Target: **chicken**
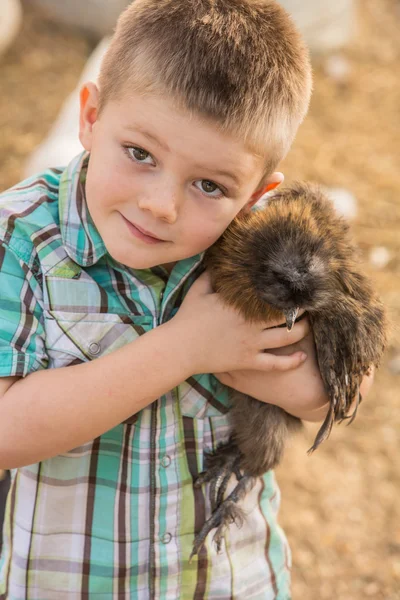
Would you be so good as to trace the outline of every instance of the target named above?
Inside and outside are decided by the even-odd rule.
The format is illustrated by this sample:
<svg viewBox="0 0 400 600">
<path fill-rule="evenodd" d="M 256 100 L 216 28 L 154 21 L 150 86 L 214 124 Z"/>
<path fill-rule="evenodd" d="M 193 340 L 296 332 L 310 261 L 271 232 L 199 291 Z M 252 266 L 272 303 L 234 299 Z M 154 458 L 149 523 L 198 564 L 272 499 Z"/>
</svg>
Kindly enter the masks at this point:
<svg viewBox="0 0 400 600">
<path fill-rule="evenodd" d="M 310 452 L 314 451 L 329 435 L 334 421 L 353 420 L 360 400 L 359 385 L 364 375 L 368 373 L 372 365 L 378 366 L 386 344 L 386 319 L 383 307 L 365 276 L 360 273 L 356 250 L 351 242 L 347 224 L 335 211 L 331 203 L 316 186 L 298 183 L 275 194 L 264 209 L 238 216 L 221 237 L 206 253 L 205 263 L 210 272 L 213 288 L 227 304 L 235 306 L 248 321 L 284 321 L 290 332 L 300 311 L 309 318 L 314 338 L 319 369 L 330 403 L 329 412 L 318 432 Z M 191 557 L 197 554 L 210 530 L 217 528 L 214 538 L 218 552 L 227 527 L 232 522 L 240 524 L 244 516 L 238 505 L 257 478 L 280 463 L 287 437 L 302 427 L 301 421 L 278 407 L 257 401 L 253 398 L 236 393 L 230 413 L 232 431 L 228 443 L 220 446 L 208 458 L 205 471 L 197 478 L 196 487 L 209 482 L 212 515 L 196 535 Z M 233 473 L 239 481 L 233 491 L 224 499 L 225 490 Z M 358 401 L 352 415 L 348 414 L 355 397 Z"/>
</svg>

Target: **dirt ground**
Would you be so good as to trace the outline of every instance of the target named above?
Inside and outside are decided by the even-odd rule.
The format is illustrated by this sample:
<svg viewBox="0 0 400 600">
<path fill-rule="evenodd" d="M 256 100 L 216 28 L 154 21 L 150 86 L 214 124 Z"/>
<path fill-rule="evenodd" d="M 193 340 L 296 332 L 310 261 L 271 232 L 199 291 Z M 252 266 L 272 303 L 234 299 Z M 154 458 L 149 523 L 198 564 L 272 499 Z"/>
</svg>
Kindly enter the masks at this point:
<svg viewBox="0 0 400 600">
<path fill-rule="evenodd" d="M 351 48 L 342 54 L 350 68 L 346 81 L 338 82 L 327 75 L 325 61 L 315 63 L 315 89 L 309 115 L 303 124 L 291 153 L 282 166 L 287 179 L 310 179 L 328 186 L 346 188 L 357 197 L 358 215 L 354 224 L 354 232 L 376 286 L 387 306 L 393 323 L 391 340 L 385 361 L 377 375 L 374 388 L 351 428 L 342 426 L 335 429 L 330 440 L 310 458 L 306 453 L 317 427 L 309 426 L 306 436 L 293 442 L 277 475 L 282 491 L 281 522 L 290 540 L 293 553 L 293 598 L 309 600 L 400 600 L 400 474 L 398 457 L 400 450 L 399 375 L 389 366 L 395 357 L 400 357 L 400 127 L 400 0 L 360 0 L 357 34 Z M 94 43 L 68 30 L 42 22 L 27 8 L 23 31 L 9 52 L 0 59 L 0 192 L 20 180 L 24 161 L 46 134 L 67 94 L 72 91 Z M 391 253 L 388 265 L 379 269 L 368 264 L 369 253 L 375 246 L 384 246 Z"/>
</svg>

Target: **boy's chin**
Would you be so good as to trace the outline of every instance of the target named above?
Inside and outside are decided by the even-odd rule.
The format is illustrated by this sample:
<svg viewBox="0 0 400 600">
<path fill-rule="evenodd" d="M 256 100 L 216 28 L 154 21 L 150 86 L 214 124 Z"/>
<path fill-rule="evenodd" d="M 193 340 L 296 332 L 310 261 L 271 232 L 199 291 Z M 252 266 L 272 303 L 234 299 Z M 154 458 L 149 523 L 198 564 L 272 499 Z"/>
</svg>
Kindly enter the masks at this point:
<svg viewBox="0 0 400 600">
<path fill-rule="evenodd" d="M 150 269 L 156 267 L 161 266 L 165 268 L 170 271 L 177 262 L 164 264 L 149 260 L 127 260 L 122 257 L 120 259 L 115 256 L 112 256 L 113 259 L 124 267 L 129 268 L 135 270 L 141 270 Z"/>
<path fill-rule="evenodd" d="M 165 262 L 162 260 L 162 255 L 158 256 L 159 260 L 157 262 L 157 256 L 153 261 L 151 256 L 141 256 L 139 251 L 136 256 L 129 257 L 125 252 L 113 252 L 108 249 L 108 252 L 112 259 L 125 267 L 136 270 L 143 270 L 158 267 L 162 267 L 170 273 L 174 267 L 179 261 L 196 256 L 202 252 L 200 252 L 187 256 L 180 257 L 175 255 L 175 259 L 170 262 Z"/>
</svg>

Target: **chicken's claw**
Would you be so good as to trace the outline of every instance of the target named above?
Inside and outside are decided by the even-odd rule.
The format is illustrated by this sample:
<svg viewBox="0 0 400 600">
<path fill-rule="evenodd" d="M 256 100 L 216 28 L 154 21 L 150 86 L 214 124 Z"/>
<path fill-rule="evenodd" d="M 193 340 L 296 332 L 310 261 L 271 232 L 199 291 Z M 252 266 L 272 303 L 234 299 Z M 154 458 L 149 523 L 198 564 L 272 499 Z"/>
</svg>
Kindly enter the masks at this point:
<svg viewBox="0 0 400 600">
<path fill-rule="evenodd" d="M 207 469 L 201 473 L 196 480 L 195 487 L 199 487 L 206 483 L 210 483 L 210 487 L 209 494 L 212 513 L 220 504 L 222 499 L 230 478 L 233 472 L 237 471 L 238 464 L 241 456 L 238 448 L 233 442 L 229 442 L 219 446 L 214 452 L 207 455 L 206 460 L 206 465 Z"/>
<path fill-rule="evenodd" d="M 199 475 L 194 485 L 198 487 L 205 483 L 210 483 L 209 495 L 212 514 L 195 538 L 190 560 L 197 554 L 203 545 L 208 534 L 212 529 L 217 528 L 213 538 L 218 552 L 221 550 L 222 540 L 229 524 L 236 523 L 240 526 L 243 520 L 242 510 L 235 504 L 248 492 L 248 482 L 253 482 L 253 478 L 242 473 L 240 467 L 241 454 L 235 443 L 231 441 L 226 444 L 219 446 L 216 451 L 207 456 L 207 469 Z M 234 489 L 224 501 L 224 495 L 232 474 L 236 475 L 238 483 Z"/>
<path fill-rule="evenodd" d="M 251 476 L 243 475 L 234 489 L 225 500 L 223 500 L 203 526 L 201 530 L 196 536 L 194 542 L 193 549 L 189 560 L 191 561 L 193 556 L 197 554 L 203 545 L 208 534 L 212 529 L 217 528 L 213 538 L 218 553 L 221 551 L 222 541 L 227 529 L 230 524 L 234 523 L 241 528 L 244 519 L 242 510 L 237 505 L 238 501 L 242 499 L 248 491 L 248 484 L 254 482 Z"/>
</svg>

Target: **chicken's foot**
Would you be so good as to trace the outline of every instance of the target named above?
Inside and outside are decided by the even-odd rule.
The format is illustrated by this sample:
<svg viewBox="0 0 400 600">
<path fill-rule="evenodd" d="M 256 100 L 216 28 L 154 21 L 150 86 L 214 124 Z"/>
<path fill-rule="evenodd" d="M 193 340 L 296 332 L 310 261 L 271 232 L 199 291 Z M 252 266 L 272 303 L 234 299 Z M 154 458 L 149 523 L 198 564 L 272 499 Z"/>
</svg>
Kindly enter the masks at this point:
<svg viewBox="0 0 400 600">
<path fill-rule="evenodd" d="M 219 553 L 223 537 L 229 524 L 236 523 L 239 527 L 243 522 L 242 510 L 237 506 L 237 502 L 244 497 L 249 488 L 249 483 L 254 481 L 253 477 L 243 474 L 240 469 L 241 454 L 235 443 L 231 441 L 221 446 L 213 453 L 207 456 L 207 470 L 201 473 L 195 482 L 195 486 L 199 487 L 204 483 L 210 482 L 210 501 L 212 513 L 210 518 L 206 521 L 201 530 L 195 537 L 194 544 L 190 559 L 199 552 L 208 534 L 212 529 L 217 528 L 213 538 Z M 238 483 L 234 489 L 224 501 L 224 495 L 232 474 L 236 475 Z"/>
<path fill-rule="evenodd" d="M 212 529 L 217 528 L 213 538 L 216 545 L 217 552 L 221 552 L 222 540 L 229 525 L 233 523 L 240 527 L 243 522 L 243 515 L 241 509 L 236 505 L 246 494 L 249 487 L 249 483 L 253 485 L 254 478 L 246 475 L 242 475 L 236 486 L 226 499 L 222 501 L 203 526 L 200 532 L 196 535 L 190 559 L 199 552 L 208 534 Z"/>
</svg>

